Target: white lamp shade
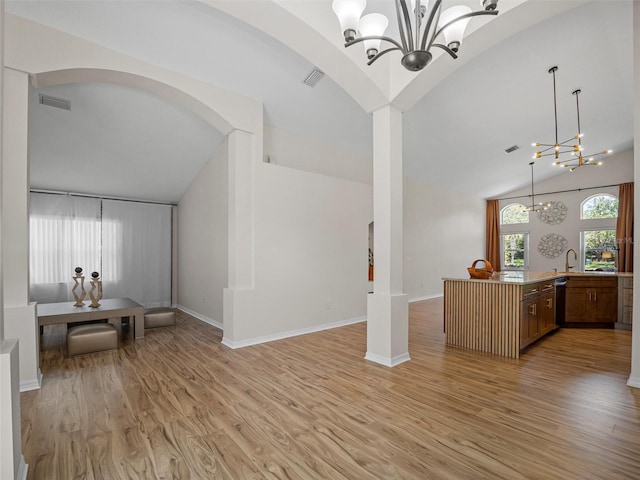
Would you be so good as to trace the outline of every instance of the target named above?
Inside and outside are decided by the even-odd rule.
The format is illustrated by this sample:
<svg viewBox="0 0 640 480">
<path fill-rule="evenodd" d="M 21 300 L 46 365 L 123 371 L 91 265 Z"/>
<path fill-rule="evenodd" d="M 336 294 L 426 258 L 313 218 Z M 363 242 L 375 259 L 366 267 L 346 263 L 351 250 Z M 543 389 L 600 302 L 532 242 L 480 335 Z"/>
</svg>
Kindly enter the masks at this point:
<svg viewBox="0 0 640 480">
<path fill-rule="evenodd" d="M 462 43 L 462 41 L 466 27 L 470 20 L 470 18 L 466 18 L 452 24 L 443 31 L 443 34 L 445 38 L 445 43 L 449 44 L 452 42 L 457 42 Z M 441 13 L 439 24 L 439 28 L 461 16 L 472 12 L 471 8 L 461 5 L 452 7 Z"/>
<path fill-rule="evenodd" d="M 368 36 L 383 36 L 388 24 L 388 20 L 384 15 L 377 13 L 373 13 L 363 16 L 360 20 L 358 28 L 361 36 L 363 37 Z M 379 51 L 381 40 L 365 40 L 364 43 L 365 52 L 372 48 L 374 48 Z"/>
<path fill-rule="evenodd" d="M 333 0 L 332 4 L 332 8 L 339 20 L 343 33 L 347 30 L 352 30 L 357 31 L 359 19 L 366 6 L 366 0 Z"/>
</svg>

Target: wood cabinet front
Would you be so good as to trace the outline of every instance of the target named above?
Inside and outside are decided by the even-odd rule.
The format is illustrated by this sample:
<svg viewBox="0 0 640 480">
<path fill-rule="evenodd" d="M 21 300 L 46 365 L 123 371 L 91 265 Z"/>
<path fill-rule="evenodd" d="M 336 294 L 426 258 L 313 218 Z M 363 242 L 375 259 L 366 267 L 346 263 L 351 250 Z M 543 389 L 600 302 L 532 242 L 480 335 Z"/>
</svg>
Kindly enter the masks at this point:
<svg viewBox="0 0 640 480">
<path fill-rule="evenodd" d="M 541 283 L 530 285 L 523 287 L 523 298 L 521 303 L 520 330 L 520 348 L 524 348 L 556 328 L 555 313 L 555 286 L 554 282 L 541 282 Z"/>
<path fill-rule="evenodd" d="M 567 281 L 565 305 L 565 326 L 612 326 L 617 320 L 617 306 L 618 300 L 617 277 L 610 277 L 585 276 L 581 277 L 569 277 Z"/>
</svg>

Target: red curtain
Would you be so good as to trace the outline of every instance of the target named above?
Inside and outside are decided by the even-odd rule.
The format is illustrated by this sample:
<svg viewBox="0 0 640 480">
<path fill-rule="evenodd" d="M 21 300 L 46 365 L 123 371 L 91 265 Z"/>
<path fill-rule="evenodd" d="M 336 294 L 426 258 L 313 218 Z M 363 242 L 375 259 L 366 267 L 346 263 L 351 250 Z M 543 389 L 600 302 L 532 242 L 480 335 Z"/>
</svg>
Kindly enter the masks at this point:
<svg viewBox="0 0 640 480">
<path fill-rule="evenodd" d="M 486 219 L 486 259 L 492 264 L 494 271 L 499 271 L 502 263 L 500 257 L 500 213 L 499 200 L 487 200 Z"/>
<path fill-rule="evenodd" d="M 634 198 L 634 182 L 620 184 L 619 189 L 619 200 L 618 215 L 616 231 L 617 243 L 618 247 L 617 266 L 619 272 L 633 272 L 633 238 Z"/>
</svg>

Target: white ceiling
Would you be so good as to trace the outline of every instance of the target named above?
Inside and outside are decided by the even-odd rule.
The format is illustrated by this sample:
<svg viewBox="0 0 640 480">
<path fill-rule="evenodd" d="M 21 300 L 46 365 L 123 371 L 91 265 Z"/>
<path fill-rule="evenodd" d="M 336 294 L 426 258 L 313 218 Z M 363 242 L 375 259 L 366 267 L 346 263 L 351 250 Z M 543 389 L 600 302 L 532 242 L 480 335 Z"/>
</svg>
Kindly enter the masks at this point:
<svg viewBox="0 0 640 480">
<path fill-rule="evenodd" d="M 551 65 L 560 66 L 557 75 L 560 137 L 567 138 L 575 133 L 575 99 L 570 92 L 581 87 L 581 121 L 586 153 L 612 148 L 616 151 L 632 148 L 632 0 L 566 2 L 569 10 L 517 34 L 469 60 L 463 57 L 474 37 L 469 38 L 461 49 L 460 67 L 404 113 L 404 173 L 426 183 L 443 185 L 489 198 L 525 185 L 530 179 L 531 141 L 550 142 L 553 138 L 552 77 L 546 72 Z M 263 101 L 267 124 L 370 155 L 372 147 L 372 121 L 369 115 L 333 80 L 327 76 L 313 89 L 301 83 L 314 65 L 275 39 L 204 3 L 188 1 L 6 1 L 7 11 L 190 76 Z M 140 92 L 107 85 L 69 85 L 46 89 L 49 94 L 73 100 L 71 113 L 40 106 L 33 108 L 32 179 L 35 188 L 91 192 L 107 195 L 176 201 L 199 169 L 214 152 L 222 137 L 198 118 Z M 280 1 L 319 11 L 326 24 L 330 0 Z M 536 179 L 559 173 L 544 160 L 536 162 Z M 397 54 L 388 54 L 389 68 L 400 68 Z M 336 53 L 340 38 L 327 45 L 327 54 Z M 522 149 L 508 155 L 502 150 L 516 143 Z M 143 191 L 135 175 L 146 176 L 147 191 Z M 558 5 L 558 1 L 529 0 L 544 5 Z M 304 39 L 291 38 L 294 46 Z M 104 168 L 113 167 L 113 178 Z M 353 54 L 354 61 L 365 61 Z"/>
</svg>

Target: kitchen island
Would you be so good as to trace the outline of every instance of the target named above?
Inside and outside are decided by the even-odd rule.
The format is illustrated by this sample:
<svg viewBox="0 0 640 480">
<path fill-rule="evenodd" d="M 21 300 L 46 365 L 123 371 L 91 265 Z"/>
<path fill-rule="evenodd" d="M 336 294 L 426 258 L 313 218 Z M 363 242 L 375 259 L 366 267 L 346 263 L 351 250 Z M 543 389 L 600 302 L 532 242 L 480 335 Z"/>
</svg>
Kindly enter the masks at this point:
<svg viewBox="0 0 640 480">
<path fill-rule="evenodd" d="M 556 318 L 556 283 L 564 283 L 564 279 L 571 278 L 574 284 L 598 277 L 603 279 L 608 278 L 611 284 L 617 284 L 619 276 L 632 277 L 632 274 L 573 272 L 568 273 L 550 272 L 509 271 L 496 273 L 490 278 L 485 280 L 444 278 L 444 325 L 447 344 L 518 359 L 522 350 L 559 327 Z M 609 301 L 608 296 L 600 295 L 585 290 L 585 304 L 590 312 L 607 311 L 615 323 L 616 316 L 616 304 Z M 602 304 L 607 299 L 606 307 L 600 309 L 596 302 Z M 594 320 L 603 320 L 594 313 Z M 589 322 L 589 317 L 585 316 L 585 322 Z"/>
</svg>

